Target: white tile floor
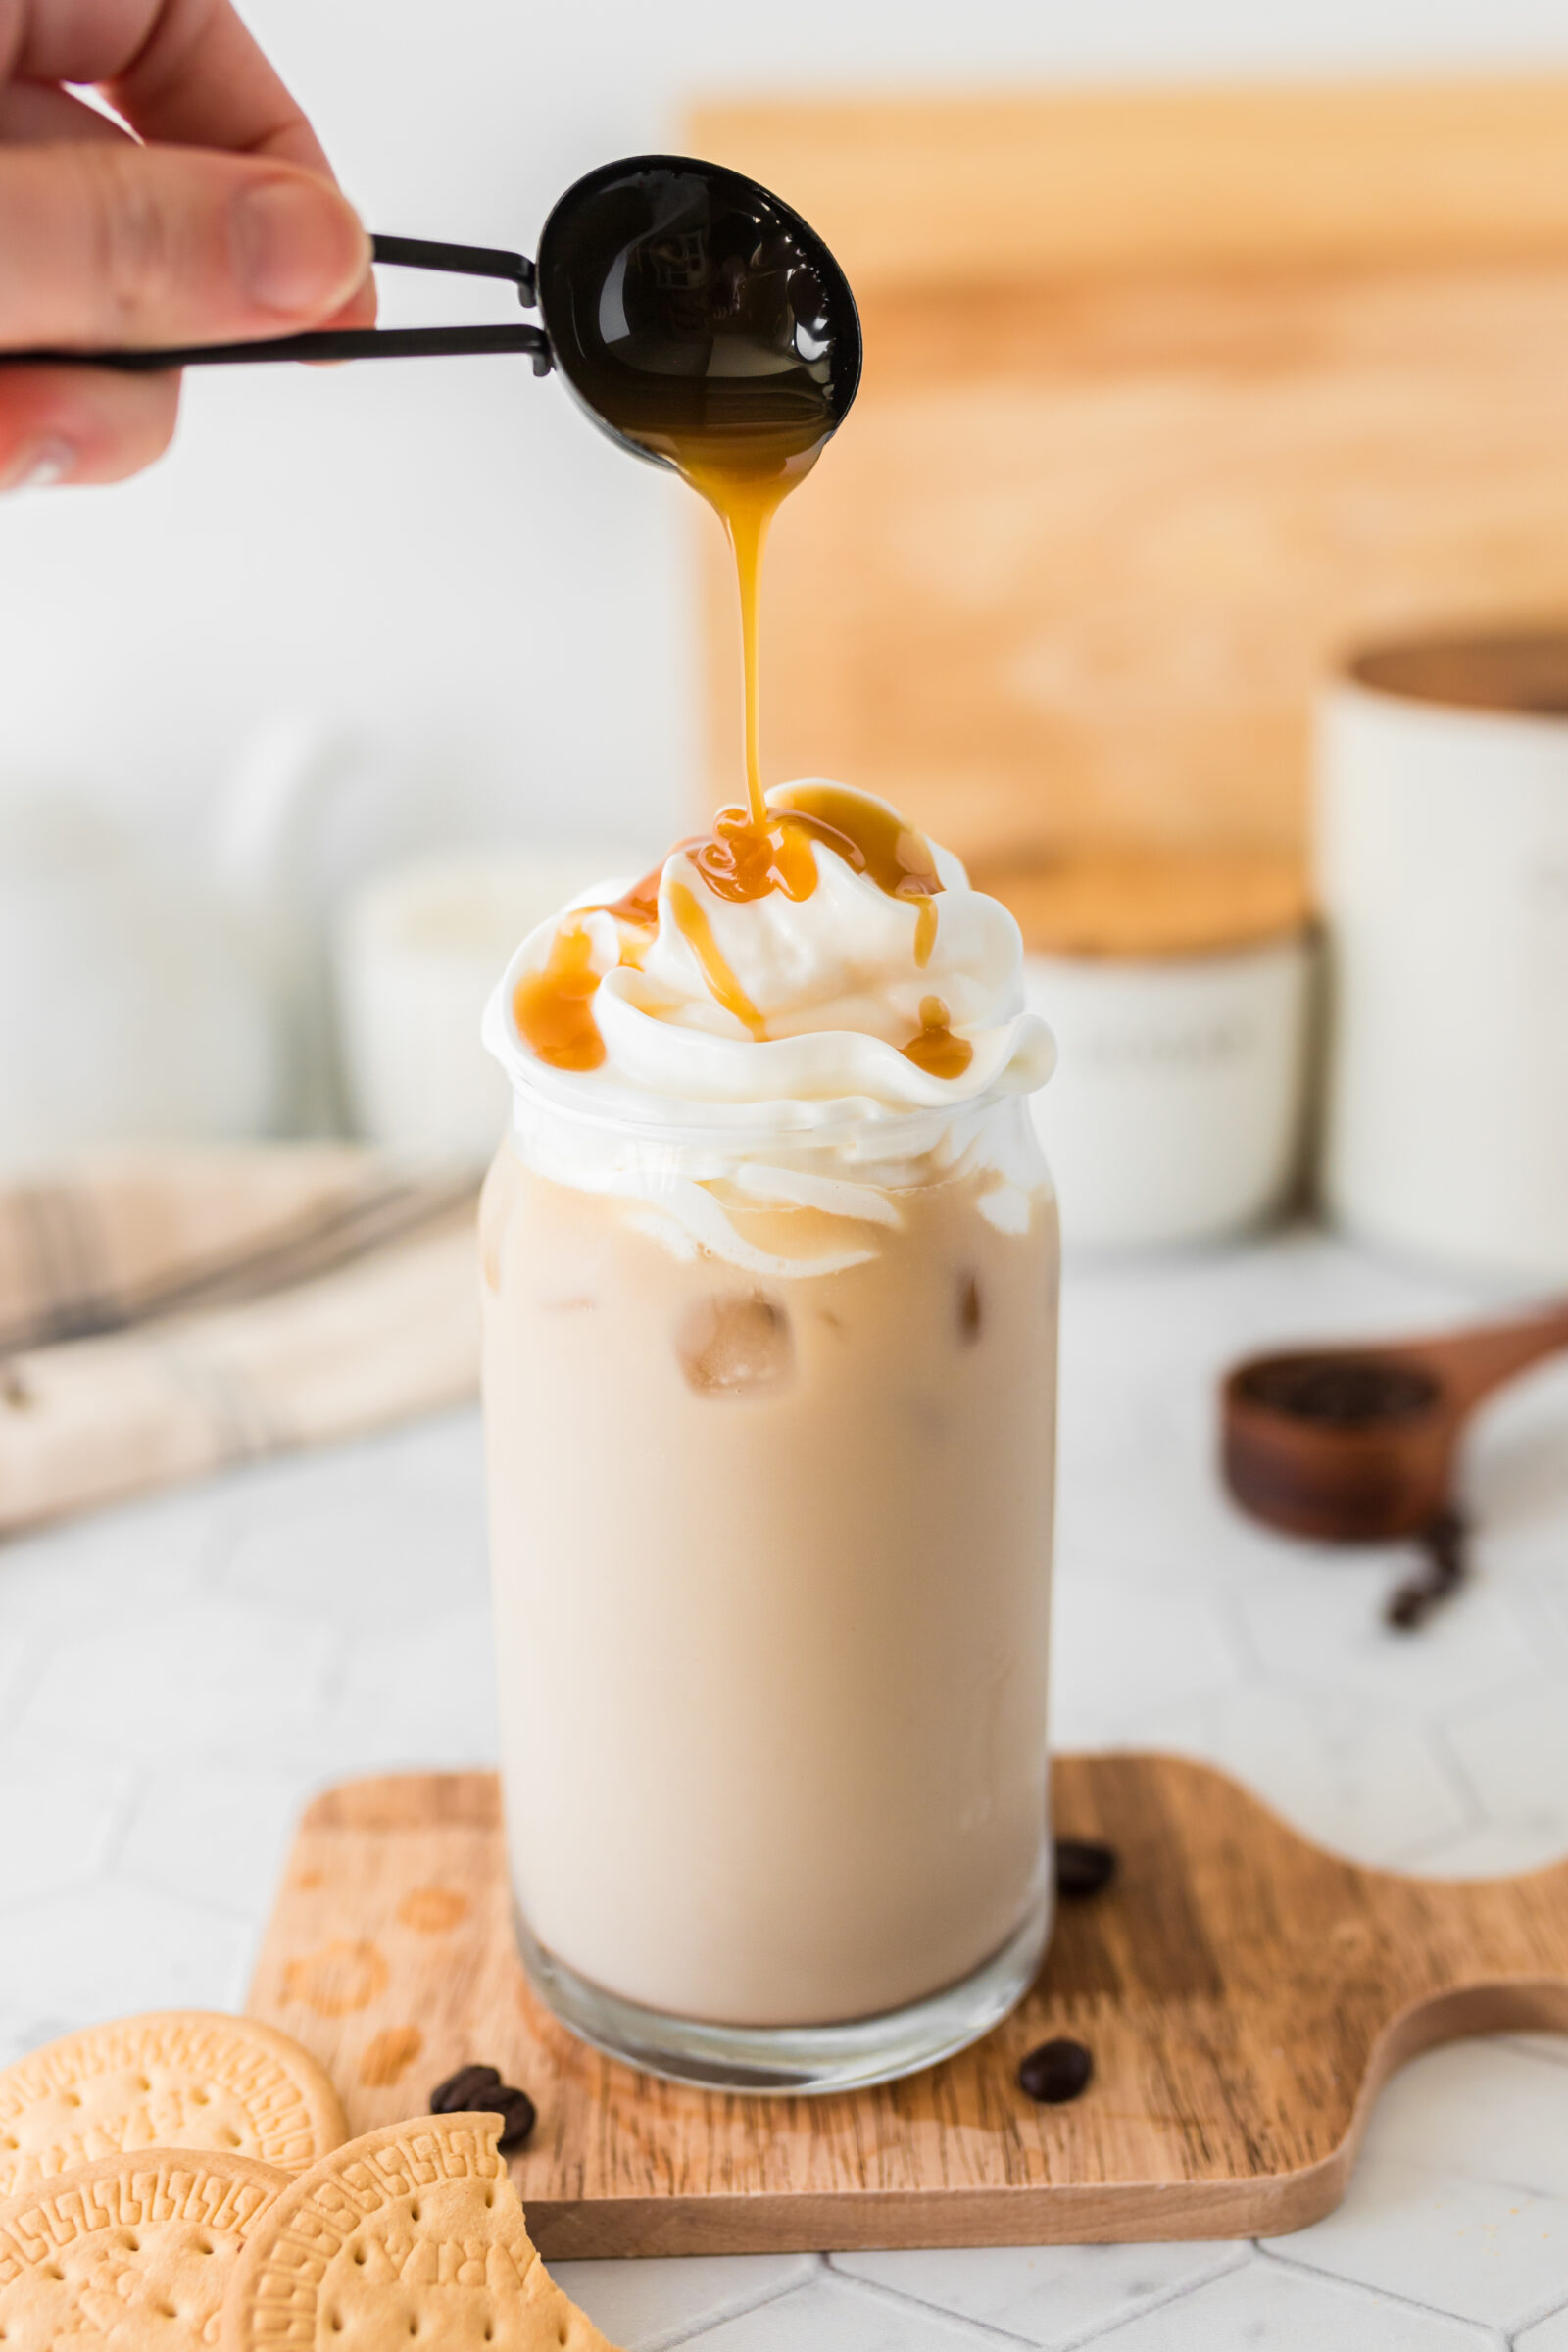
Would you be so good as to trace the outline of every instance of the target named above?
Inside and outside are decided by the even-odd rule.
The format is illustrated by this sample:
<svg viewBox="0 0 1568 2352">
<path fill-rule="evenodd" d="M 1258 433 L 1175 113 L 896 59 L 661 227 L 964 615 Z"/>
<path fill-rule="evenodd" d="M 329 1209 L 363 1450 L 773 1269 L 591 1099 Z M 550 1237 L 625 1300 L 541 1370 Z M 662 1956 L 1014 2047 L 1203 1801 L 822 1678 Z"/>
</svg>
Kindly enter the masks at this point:
<svg viewBox="0 0 1568 2352">
<path fill-rule="evenodd" d="M 70 2026 L 149 2005 L 238 2005 L 295 1813 L 311 1788 L 351 1772 L 494 1756 L 477 1417 L 465 1412 L 331 1454 L 273 1465 L 0 1547 L 0 2062 Z M 1530 1867 L 1568 1852 L 1568 1364 L 1536 1373 L 1492 1407 L 1475 1436 L 1465 1482 L 1482 1522 L 1476 1584 L 1417 1637 L 1386 1633 L 1378 1606 L 1399 1564 L 1388 1553 L 1341 1557 L 1268 1537 L 1229 1510 L 1212 1472 L 1214 1376 L 1239 1351 L 1295 1337 L 1419 1328 L 1498 1303 L 1301 1233 L 1257 1248 L 1069 1273 L 1065 1298 L 1056 1695 L 1058 1744 L 1153 1744 L 1214 1758 L 1310 1833 L 1355 1857 L 1453 1873 Z M 1346 2204 L 1315 2228 L 1272 2243 L 781 2257 L 563 2266 L 563 2278 L 627 2352 L 697 2343 L 713 2352 L 957 2352 L 960 2346 L 1106 2344 L 1116 2351 L 1456 2352 L 1479 2346 L 1568 2352 L 1568 2039 L 1520 2035 L 1431 2052 L 1386 2090 Z"/>
</svg>

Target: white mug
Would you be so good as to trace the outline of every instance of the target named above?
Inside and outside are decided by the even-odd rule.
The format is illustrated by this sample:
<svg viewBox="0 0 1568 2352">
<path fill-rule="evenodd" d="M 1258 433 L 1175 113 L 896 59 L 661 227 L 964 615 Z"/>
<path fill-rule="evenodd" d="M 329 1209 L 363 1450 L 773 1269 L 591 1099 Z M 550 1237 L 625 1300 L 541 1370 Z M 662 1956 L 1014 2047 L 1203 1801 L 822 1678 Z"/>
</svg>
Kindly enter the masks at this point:
<svg viewBox="0 0 1568 2352">
<path fill-rule="evenodd" d="M 1330 981 L 1322 1188 L 1329 1212 L 1363 1238 L 1465 1268 L 1544 1282 L 1568 1281 L 1568 635 L 1434 641 L 1362 655 L 1325 697 L 1320 715 L 1316 785 L 1318 882 L 1327 926 Z"/>
</svg>

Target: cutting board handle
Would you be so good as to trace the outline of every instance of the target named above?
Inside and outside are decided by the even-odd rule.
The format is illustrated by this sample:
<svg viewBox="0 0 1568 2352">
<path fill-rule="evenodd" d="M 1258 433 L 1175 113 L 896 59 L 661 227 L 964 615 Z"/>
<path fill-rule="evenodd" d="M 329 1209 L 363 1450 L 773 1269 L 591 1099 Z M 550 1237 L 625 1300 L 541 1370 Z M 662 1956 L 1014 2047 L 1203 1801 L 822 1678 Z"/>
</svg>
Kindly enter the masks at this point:
<svg viewBox="0 0 1568 2352">
<path fill-rule="evenodd" d="M 1525 2030 L 1568 2031 L 1568 1859 L 1524 1874 L 1485 1879 L 1432 1880 L 1380 1875 L 1404 1933 L 1410 1933 L 1412 1908 L 1430 1909 L 1425 1948 L 1446 1957 L 1450 1982 L 1433 1997 L 1461 2005 L 1447 2022 L 1447 2034 Z"/>
</svg>

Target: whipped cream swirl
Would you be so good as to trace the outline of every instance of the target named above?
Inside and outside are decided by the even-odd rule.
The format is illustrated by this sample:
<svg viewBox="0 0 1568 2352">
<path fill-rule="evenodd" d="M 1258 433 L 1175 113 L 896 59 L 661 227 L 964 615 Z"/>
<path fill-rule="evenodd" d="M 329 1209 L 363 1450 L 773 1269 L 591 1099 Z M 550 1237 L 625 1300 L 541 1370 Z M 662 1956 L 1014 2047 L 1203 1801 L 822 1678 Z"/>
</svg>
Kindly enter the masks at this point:
<svg viewBox="0 0 1568 2352">
<path fill-rule="evenodd" d="M 816 783 L 777 786 L 767 797 L 794 865 L 789 885 L 743 897 L 710 886 L 702 843 L 680 846 L 645 884 L 612 883 L 587 892 L 519 946 L 488 1005 L 483 1036 L 523 1098 L 531 1096 L 600 1118 L 801 1130 L 854 1116 L 874 1121 L 953 1108 L 1000 1093 L 1029 1092 L 1049 1078 L 1055 1054 L 1049 1030 L 1024 1008 L 1019 928 L 1001 904 L 972 888 L 957 857 L 924 840 L 873 796 Z M 568 969 L 565 987 L 593 1057 L 555 1052 L 519 1014 Z M 872 832 L 907 844 L 917 882 L 890 888 L 855 845 Z M 935 1028 L 955 1049 L 915 1059 Z M 796 812 L 816 808 L 833 820 L 806 831 Z M 940 887 L 920 891 L 919 870 Z"/>
</svg>

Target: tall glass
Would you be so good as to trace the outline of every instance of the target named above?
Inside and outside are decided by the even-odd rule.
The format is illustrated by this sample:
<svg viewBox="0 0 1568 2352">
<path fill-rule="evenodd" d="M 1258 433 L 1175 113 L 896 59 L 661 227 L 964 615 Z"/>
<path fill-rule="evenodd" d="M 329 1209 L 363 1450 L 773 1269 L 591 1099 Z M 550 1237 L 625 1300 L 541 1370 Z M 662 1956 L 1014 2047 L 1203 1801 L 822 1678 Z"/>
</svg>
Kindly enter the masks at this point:
<svg viewBox="0 0 1568 2352">
<path fill-rule="evenodd" d="M 1023 1098 L 1004 1095 L 945 1111 L 866 1118 L 854 1107 L 808 1131 L 678 1128 L 592 1119 L 527 1089 L 487 1182 L 482 1210 L 485 1413 L 508 1840 L 522 1953 L 541 1996 L 579 2034 L 639 2066 L 677 2078 L 750 2088 L 832 2089 L 907 2073 L 975 2039 L 1008 2011 L 1036 1974 L 1051 1930 L 1047 1694 L 1058 1250 L 1055 1201 Z"/>
</svg>

